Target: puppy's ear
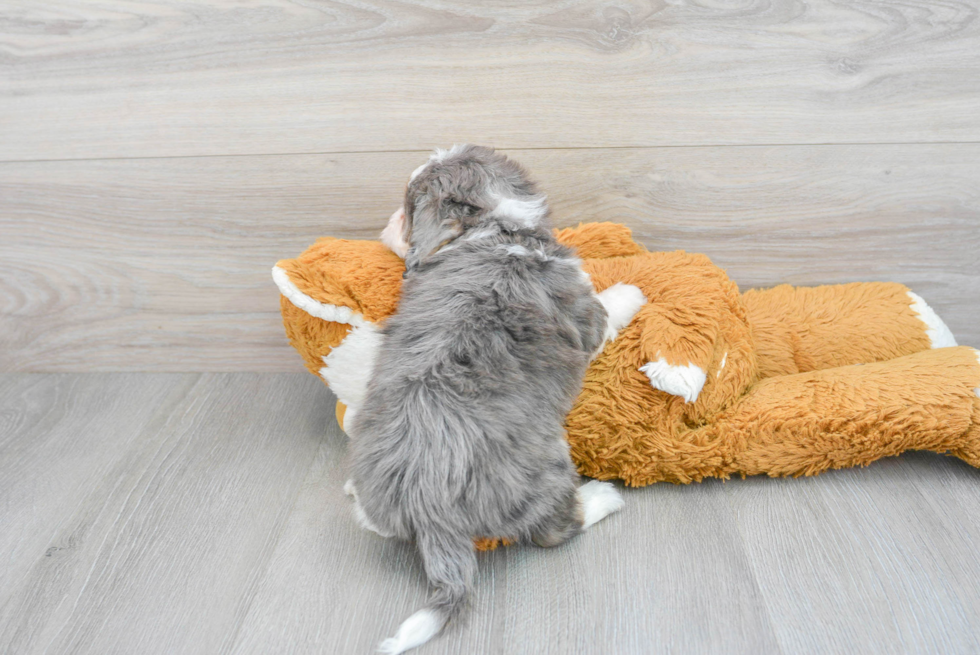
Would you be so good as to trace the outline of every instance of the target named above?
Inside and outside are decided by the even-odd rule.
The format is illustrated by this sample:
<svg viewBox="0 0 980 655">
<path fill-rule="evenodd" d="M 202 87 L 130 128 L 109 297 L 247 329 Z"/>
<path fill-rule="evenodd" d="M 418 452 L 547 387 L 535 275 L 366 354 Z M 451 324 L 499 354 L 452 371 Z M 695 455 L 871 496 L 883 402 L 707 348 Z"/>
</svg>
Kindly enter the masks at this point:
<svg viewBox="0 0 980 655">
<path fill-rule="evenodd" d="M 464 199 L 453 195 L 449 195 L 441 199 L 440 216 L 442 221 L 450 223 L 455 223 L 459 225 L 463 231 L 477 225 L 479 221 L 479 217 L 485 212 L 485 208 L 479 205 L 475 199 Z"/>
<path fill-rule="evenodd" d="M 422 263 L 421 258 L 418 256 L 416 248 L 413 247 L 408 249 L 405 259 L 405 270 L 402 277 L 405 278 L 412 272 L 419 268 Z"/>
<path fill-rule="evenodd" d="M 410 272 L 418 268 L 442 248 L 464 234 L 466 230 L 477 225 L 480 216 L 485 210 L 478 205 L 451 194 L 443 194 L 435 197 L 429 197 L 420 202 L 415 202 L 411 230 L 411 239 L 412 245 L 405 258 L 406 270 Z"/>
</svg>

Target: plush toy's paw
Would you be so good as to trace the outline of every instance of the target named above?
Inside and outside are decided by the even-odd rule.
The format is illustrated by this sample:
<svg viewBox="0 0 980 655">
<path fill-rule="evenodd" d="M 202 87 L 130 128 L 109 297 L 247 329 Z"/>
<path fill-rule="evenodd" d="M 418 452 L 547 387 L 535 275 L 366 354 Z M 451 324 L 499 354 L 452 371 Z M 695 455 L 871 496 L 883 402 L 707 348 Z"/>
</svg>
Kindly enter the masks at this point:
<svg viewBox="0 0 980 655">
<path fill-rule="evenodd" d="M 663 357 L 659 357 L 656 361 L 652 361 L 643 366 L 639 370 L 647 375 L 653 387 L 669 394 L 683 398 L 688 404 L 696 401 L 706 381 L 706 373 L 699 367 L 693 364 L 683 366 L 667 364 Z"/>
<path fill-rule="evenodd" d="M 584 519 L 582 527 L 583 531 L 610 514 L 620 510 L 624 505 L 624 501 L 613 485 L 609 483 L 596 480 L 591 480 L 578 488 L 577 495 L 583 510 Z"/>
<path fill-rule="evenodd" d="M 641 290 L 633 284 L 617 283 L 596 295 L 608 314 L 607 325 L 604 341 L 610 341 L 615 339 L 619 331 L 628 325 L 639 310 L 647 301 Z"/>
</svg>

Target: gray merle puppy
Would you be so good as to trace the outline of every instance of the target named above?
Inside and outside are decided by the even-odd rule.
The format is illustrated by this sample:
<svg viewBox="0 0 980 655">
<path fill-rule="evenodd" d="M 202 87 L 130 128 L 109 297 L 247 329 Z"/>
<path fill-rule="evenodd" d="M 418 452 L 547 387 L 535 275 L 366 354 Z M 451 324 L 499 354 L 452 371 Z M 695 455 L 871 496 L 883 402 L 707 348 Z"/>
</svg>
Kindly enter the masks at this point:
<svg viewBox="0 0 980 655">
<path fill-rule="evenodd" d="M 544 546 L 557 546 L 623 505 L 613 485 L 593 480 L 580 487 L 562 424 L 580 390 L 587 364 L 646 301 L 635 286 L 617 284 L 598 296 L 573 251 L 557 243 L 551 232 L 545 200 L 520 166 L 489 148 L 466 145 L 438 152 L 411 175 L 403 210 L 395 213 L 382 239 L 406 260 L 406 275 L 397 312 L 386 321 L 364 403 L 349 427 L 352 447 L 352 479 L 345 488 L 354 498 L 358 522 L 381 535 L 415 540 L 434 593 L 428 606 L 405 620 L 394 637 L 381 643 L 381 652 L 399 653 L 426 642 L 462 609 L 476 569 L 473 537 L 506 536 Z"/>
</svg>

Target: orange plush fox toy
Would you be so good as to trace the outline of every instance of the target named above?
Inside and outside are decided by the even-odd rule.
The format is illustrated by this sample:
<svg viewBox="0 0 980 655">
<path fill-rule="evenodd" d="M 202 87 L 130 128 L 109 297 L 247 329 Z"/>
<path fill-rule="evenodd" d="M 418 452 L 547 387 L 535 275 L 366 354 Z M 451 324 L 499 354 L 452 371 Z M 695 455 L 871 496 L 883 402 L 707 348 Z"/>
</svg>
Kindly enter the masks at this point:
<svg viewBox="0 0 980 655">
<path fill-rule="evenodd" d="M 980 360 L 975 349 L 956 346 L 952 333 L 924 301 L 899 283 L 861 283 L 810 288 L 779 287 L 742 293 L 706 256 L 681 252 L 649 252 L 633 241 L 628 227 L 598 222 L 556 232 L 560 242 L 576 248 L 598 292 L 620 281 L 638 286 L 648 300 L 631 321 L 592 363 L 566 426 L 573 457 L 583 475 L 601 479 L 619 479 L 635 487 L 659 481 L 686 483 L 707 477 L 812 475 L 828 469 L 862 465 L 909 449 L 948 452 L 980 467 Z M 324 238 L 296 259 L 281 260 L 274 269 L 287 336 L 313 374 L 320 376 L 337 396 L 340 425 L 360 408 L 380 338 L 379 326 L 396 308 L 404 268 L 402 260 L 378 242 Z"/>
</svg>

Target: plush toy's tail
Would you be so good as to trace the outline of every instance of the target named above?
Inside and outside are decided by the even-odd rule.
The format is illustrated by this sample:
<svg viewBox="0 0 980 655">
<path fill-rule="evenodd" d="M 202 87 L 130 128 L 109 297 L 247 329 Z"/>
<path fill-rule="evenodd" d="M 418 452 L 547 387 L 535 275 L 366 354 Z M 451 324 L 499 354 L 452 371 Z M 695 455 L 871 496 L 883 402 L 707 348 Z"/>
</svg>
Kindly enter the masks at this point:
<svg viewBox="0 0 980 655">
<path fill-rule="evenodd" d="M 973 391 L 976 398 L 972 399 L 973 404 L 972 423 L 971 427 L 958 445 L 953 451 L 954 454 L 975 467 L 980 468 L 980 350 L 973 350 L 977 358 L 978 382 Z"/>
<path fill-rule="evenodd" d="M 701 439 L 711 436 L 702 432 L 713 431 L 722 439 L 745 444 L 733 460 L 727 474 L 812 475 L 828 469 L 865 465 L 882 457 L 896 455 L 908 450 L 927 450 L 955 455 L 980 468 L 980 362 L 976 349 L 965 347 L 950 347 L 924 351 L 885 362 L 851 366 L 767 379 L 760 382 L 748 395 L 714 424 L 698 430 Z"/>
<path fill-rule="evenodd" d="M 770 289 L 747 291 L 743 297 L 757 345 L 759 372 L 762 378 L 812 371 L 854 364 L 889 360 L 932 348 L 943 348 L 957 345 L 949 329 L 923 299 L 901 284 L 876 282 L 808 287 L 781 285 Z"/>
<path fill-rule="evenodd" d="M 388 654 L 401 653 L 425 643 L 441 631 L 448 622 L 458 615 L 465 605 L 477 565 L 472 541 L 468 537 L 448 534 L 437 530 L 430 529 L 417 535 L 417 542 L 427 576 L 435 591 L 426 608 L 418 611 L 403 622 L 394 637 L 384 640 L 379 647 L 380 652 Z"/>
</svg>

